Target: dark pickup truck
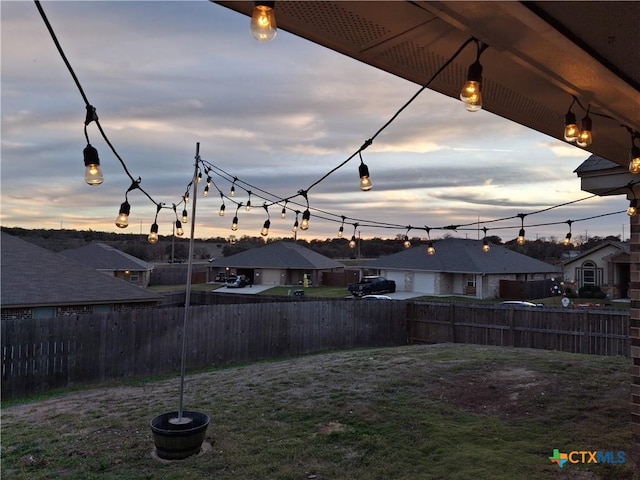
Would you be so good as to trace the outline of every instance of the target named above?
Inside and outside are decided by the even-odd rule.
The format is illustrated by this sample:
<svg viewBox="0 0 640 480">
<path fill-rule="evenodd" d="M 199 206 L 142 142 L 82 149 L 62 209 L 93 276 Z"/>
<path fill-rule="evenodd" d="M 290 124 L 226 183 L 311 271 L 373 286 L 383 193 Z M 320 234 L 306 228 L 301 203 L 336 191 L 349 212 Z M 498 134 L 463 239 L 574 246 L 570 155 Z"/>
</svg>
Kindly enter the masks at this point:
<svg viewBox="0 0 640 480">
<path fill-rule="evenodd" d="M 396 286 L 395 281 L 386 279 L 386 278 L 379 276 L 365 276 L 357 283 L 348 284 L 348 291 L 354 296 L 360 296 L 383 293 L 392 293 L 396 291 Z"/>
</svg>

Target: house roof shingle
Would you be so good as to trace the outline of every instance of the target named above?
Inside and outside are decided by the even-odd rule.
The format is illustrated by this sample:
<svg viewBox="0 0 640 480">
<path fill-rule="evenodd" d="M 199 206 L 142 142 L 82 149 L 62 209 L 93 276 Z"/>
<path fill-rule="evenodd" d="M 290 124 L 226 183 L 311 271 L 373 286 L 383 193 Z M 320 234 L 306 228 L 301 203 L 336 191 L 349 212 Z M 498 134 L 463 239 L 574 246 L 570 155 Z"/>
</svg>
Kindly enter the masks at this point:
<svg viewBox="0 0 640 480">
<path fill-rule="evenodd" d="M 101 243 L 93 243 L 77 248 L 64 250 L 58 253 L 63 256 L 92 267 L 97 270 L 116 271 L 150 271 L 155 267 L 151 264 L 108 245 Z"/>
<path fill-rule="evenodd" d="M 437 252 L 433 255 L 427 255 L 425 247 L 414 247 L 395 254 L 382 257 L 369 263 L 367 267 L 382 269 L 407 270 L 452 273 L 501 274 L 526 273 L 559 273 L 560 269 L 552 265 L 524 255 L 499 245 L 492 245 L 489 252 L 482 252 L 482 242 L 478 240 L 447 238 L 433 242 Z"/>
<path fill-rule="evenodd" d="M 313 270 L 343 268 L 343 264 L 313 251 L 303 246 L 292 242 L 281 241 L 270 243 L 262 247 L 250 249 L 228 257 L 217 259 L 209 263 L 212 267 L 258 268 L 289 269 L 296 269 Z"/>
<path fill-rule="evenodd" d="M 100 272 L 93 268 L 10 235 L 2 232 L 0 239 L 1 285 L 0 301 L 3 307 L 54 306 L 61 305 L 129 303 L 134 302 L 151 302 L 159 300 L 162 296 Z"/>
</svg>

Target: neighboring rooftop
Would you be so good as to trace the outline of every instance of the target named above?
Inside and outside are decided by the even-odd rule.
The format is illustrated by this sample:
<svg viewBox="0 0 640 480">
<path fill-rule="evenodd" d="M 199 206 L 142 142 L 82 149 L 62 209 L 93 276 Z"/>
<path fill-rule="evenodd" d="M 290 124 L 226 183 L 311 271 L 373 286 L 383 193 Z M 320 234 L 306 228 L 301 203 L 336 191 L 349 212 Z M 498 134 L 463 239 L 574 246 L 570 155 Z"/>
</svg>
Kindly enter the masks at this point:
<svg viewBox="0 0 640 480">
<path fill-rule="evenodd" d="M 327 269 L 344 268 L 343 264 L 313 251 L 296 243 L 283 241 L 266 244 L 264 247 L 253 248 L 228 257 L 217 259 L 209 263 L 212 267 L 258 268 L 291 269 Z"/>
<path fill-rule="evenodd" d="M 411 248 L 401 252 L 383 257 L 371 262 L 367 266 L 371 268 L 403 270 L 416 270 L 438 272 L 489 274 L 527 273 L 559 273 L 559 269 L 552 265 L 511 250 L 503 246 L 491 244 L 490 252 L 482 252 L 482 241 L 476 240 L 453 238 L 447 238 L 433 242 L 437 252 L 433 255 L 428 255 L 424 246 Z"/>
<path fill-rule="evenodd" d="M 79 262 L 92 267 L 97 270 L 106 271 L 123 271 L 127 270 L 136 271 L 151 271 L 154 267 L 152 264 L 135 257 L 103 243 L 91 243 L 84 246 L 72 249 L 64 250 L 58 253 L 65 257 Z"/>
<path fill-rule="evenodd" d="M 91 267 L 2 232 L 0 237 L 1 287 L 0 301 L 3 307 L 50 306 L 80 304 L 101 304 L 147 302 L 153 302 L 163 298 L 157 294 L 119 279 L 104 274 Z"/>
</svg>

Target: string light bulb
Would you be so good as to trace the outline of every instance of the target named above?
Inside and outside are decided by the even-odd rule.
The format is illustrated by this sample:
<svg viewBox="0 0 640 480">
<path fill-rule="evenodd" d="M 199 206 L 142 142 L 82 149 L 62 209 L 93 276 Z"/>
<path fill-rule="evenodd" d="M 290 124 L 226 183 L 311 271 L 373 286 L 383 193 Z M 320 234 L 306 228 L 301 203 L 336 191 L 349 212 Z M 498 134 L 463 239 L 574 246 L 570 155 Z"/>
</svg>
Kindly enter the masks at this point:
<svg viewBox="0 0 640 480">
<path fill-rule="evenodd" d="M 368 191 L 372 189 L 373 185 L 371 180 L 369 171 L 368 166 L 364 163 L 361 155 L 361 151 L 359 151 L 360 159 L 361 162 L 359 167 L 360 187 L 361 191 Z"/>
<path fill-rule="evenodd" d="M 342 222 L 339 228 L 338 233 L 338 238 L 342 238 L 344 233 L 344 223 L 346 219 L 346 217 L 345 216 L 341 216 L 342 220 Z"/>
<path fill-rule="evenodd" d="M 175 225 L 175 235 L 179 236 L 183 236 L 184 232 L 180 220 L 176 220 Z"/>
<path fill-rule="evenodd" d="M 128 219 L 130 212 L 130 205 L 126 199 L 120 206 L 119 213 L 115 221 L 115 225 L 120 228 L 126 228 L 128 225 Z"/>
<path fill-rule="evenodd" d="M 251 209 L 251 191 L 248 191 L 248 199 L 245 208 L 245 209 L 248 213 Z"/>
<path fill-rule="evenodd" d="M 485 254 L 486 253 L 490 251 L 490 245 L 486 236 L 487 232 L 487 228 L 485 227 L 483 227 L 484 235 L 482 242 L 482 250 Z"/>
<path fill-rule="evenodd" d="M 411 247 L 411 243 L 409 238 L 408 235 L 405 235 L 403 240 L 403 244 L 404 248 L 409 248 Z"/>
<path fill-rule="evenodd" d="M 462 88 L 460 94 L 460 98 L 463 102 L 467 111 L 474 112 L 482 109 L 482 95 L 481 91 L 482 87 L 482 76 L 483 68 L 480 62 L 480 57 L 482 53 L 487 47 L 486 45 L 480 46 L 480 43 L 476 41 L 477 49 L 477 54 L 476 61 L 470 65 L 468 70 L 467 79 Z"/>
<path fill-rule="evenodd" d="M 576 145 L 585 148 L 591 145 L 593 140 L 592 131 L 592 121 L 589 116 L 589 112 L 590 106 L 588 106 L 586 115 L 583 118 L 581 122 L 581 127 L 580 132 L 576 141 Z"/>
<path fill-rule="evenodd" d="M 151 244 L 156 244 L 158 241 L 158 227 L 157 223 L 154 222 L 151 227 L 150 232 L 148 236 L 148 242 Z"/>
<path fill-rule="evenodd" d="M 241 206 L 243 205 L 241 201 L 239 204 L 238 202 L 236 209 L 235 214 L 232 220 L 232 224 L 231 229 L 233 231 L 237 231 L 238 229 L 238 212 Z"/>
<path fill-rule="evenodd" d="M 634 197 L 630 202 L 629 206 L 627 209 L 627 215 L 631 217 L 635 216 L 637 214 L 638 208 L 638 200 Z"/>
<path fill-rule="evenodd" d="M 302 230 L 306 230 L 309 228 L 310 212 L 308 208 L 303 212 L 302 216 L 302 220 L 300 224 L 300 229 Z"/>
<path fill-rule="evenodd" d="M 354 249 L 356 248 L 357 244 L 357 240 L 355 236 L 356 235 L 352 235 L 352 236 L 348 244 L 349 248 Z"/>
<path fill-rule="evenodd" d="M 524 228 L 519 229 L 519 233 L 517 239 L 517 244 L 521 246 L 525 244 L 526 240 L 525 236 L 525 232 Z"/>
<path fill-rule="evenodd" d="M 255 2 L 250 25 L 250 32 L 255 39 L 260 42 L 267 42 L 272 40 L 277 35 L 277 27 L 274 6 L 275 8 L 275 1 L 268 1 L 262 0 Z"/>
<path fill-rule="evenodd" d="M 294 224 L 293 225 L 292 230 L 295 234 L 297 232 L 299 225 L 298 220 L 298 216 L 300 212 L 296 210 L 296 215 Z"/>
<path fill-rule="evenodd" d="M 270 225 L 270 221 L 268 218 L 264 223 L 260 233 L 261 233 L 261 236 L 268 236 Z"/>
<path fill-rule="evenodd" d="M 182 223 L 187 223 L 188 221 L 188 216 L 186 208 L 182 210 Z"/>
<path fill-rule="evenodd" d="M 564 241 L 563 242 L 564 246 L 569 246 L 571 245 L 571 241 L 572 235 L 571 226 L 573 222 L 570 220 L 569 219 L 566 223 L 568 224 L 569 228 L 569 230 L 565 237 Z"/>
<path fill-rule="evenodd" d="M 429 255 L 433 255 L 435 254 L 436 250 L 431 240 L 429 240 L 427 248 L 427 254 Z"/>
<path fill-rule="evenodd" d="M 83 151 L 85 170 L 84 180 L 88 185 L 95 186 L 102 184 L 104 181 L 103 173 L 100 167 L 100 162 L 97 150 L 92 145 L 88 144 Z"/>
<path fill-rule="evenodd" d="M 632 144 L 629 155 L 629 172 L 634 175 L 640 173 L 640 148 L 635 145 L 635 141 L 636 135 L 640 135 L 636 132 L 631 132 L 631 136 Z"/>
<path fill-rule="evenodd" d="M 565 116 L 565 120 L 564 137 L 565 141 L 573 143 L 577 141 L 580 131 L 576 122 L 576 118 L 575 114 L 571 110 L 571 106 L 569 110 Z"/>
<path fill-rule="evenodd" d="M 286 219 L 286 200 L 285 202 L 285 206 L 282 207 L 281 214 L 281 219 Z"/>
</svg>

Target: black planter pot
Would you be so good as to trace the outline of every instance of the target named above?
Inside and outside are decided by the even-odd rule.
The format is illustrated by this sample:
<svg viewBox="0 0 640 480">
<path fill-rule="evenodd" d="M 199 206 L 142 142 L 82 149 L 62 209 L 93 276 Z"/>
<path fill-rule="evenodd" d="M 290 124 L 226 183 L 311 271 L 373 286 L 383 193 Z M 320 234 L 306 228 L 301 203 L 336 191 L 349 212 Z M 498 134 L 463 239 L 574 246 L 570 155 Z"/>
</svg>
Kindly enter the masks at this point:
<svg viewBox="0 0 640 480">
<path fill-rule="evenodd" d="M 210 422 L 209 416 L 200 412 L 188 411 L 183 411 L 182 418 L 182 422 L 178 422 L 178 411 L 163 414 L 156 417 L 151 420 L 150 425 L 152 431 L 157 454 L 159 458 L 169 460 L 175 460 L 184 459 L 201 451 L 207 428 Z"/>
</svg>

